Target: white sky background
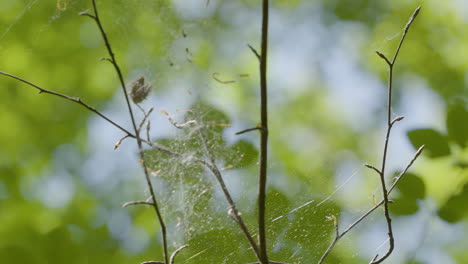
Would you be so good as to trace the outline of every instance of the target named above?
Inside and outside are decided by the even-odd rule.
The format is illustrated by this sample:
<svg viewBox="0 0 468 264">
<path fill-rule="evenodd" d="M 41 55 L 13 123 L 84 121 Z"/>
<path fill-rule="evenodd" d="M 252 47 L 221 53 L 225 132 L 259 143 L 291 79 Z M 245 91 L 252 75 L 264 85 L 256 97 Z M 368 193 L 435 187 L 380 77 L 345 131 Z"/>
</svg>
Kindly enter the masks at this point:
<svg viewBox="0 0 468 264">
<path fill-rule="evenodd" d="M 377 114 L 381 105 L 386 104 L 385 83 L 363 69 L 360 60 L 374 55 L 375 43 L 368 43 L 370 33 L 361 24 L 353 22 L 337 22 L 328 26 L 323 23 L 323 14 L 319 5 L 306 1 L 300 8 L 284 11 L 272 10 L 270 29 L 269 88 L 271 106 L 283 103 L 303 89 L 310 89 L 309 83 L 323 83 L 328 89 L 328 103 L 338 109 L 342 109 L 343 117 L 355 131 L 364 131 L 375 127 Z M 98 194 L 106 196 L 120 184 L 124 183 L 139 170 L 134 143 L 129 139 L 116 152 L 112 148 L 122 134 L 97 117 L 92 116 L 88 122 L 89 148 L 91 155 L 85 158 L 80 173 L 88 186 Z M 405 131 L 413 128 L 426 127 L 443 129 L 443 101 L 429 89 L 424 81 L 416 76 L 406 76 L 405 87 L 395 87 L 406 91 L 399 106 L 393 109 L 394 116 L 401 115 L 407 117 L 394 128 L 389 156 L 390 168 L 402 168 L 414 151 L 406 139 Z M 59 165 L 74 155 L 75 150 L 67 144 L 58 148 L 51 171 L 44 172 L 49 177 L 41 177 L 39 191 L 35 192 L 36 197 L 46 205 L 52 207 L 64 207 L 74 194 L 74 183 L 67 170 Z M 189 106 L 195 98 L 186 91 L 192 86 L 190 79 L 182 77 L 171 83 L 166 93 L 154 93 L 145 105 L 155 105 L 155 112 L 152 117 L 152 125 L 160 124 L 152 131 L 155 137 L 169 137 L 174 130 L 159 111 L 164 110 L 176 114 L 178 109 Z M 123 240 L 130 251 L 137 252 L 145 248 L 148 238 L 141 230 L 130 230 L 131 222 L 126 212 L 118 207 L 128 197 L 132 197 L 135 193 L 127 193 L 110 201 L 115 205 L 106 205 L 113 220 L 108 225 L 110 233 Z M 428 263 L 456 263 L 440 249 L 445 244 L 459 238 L 463 230 L 458 226 L 453 227 L 437 220 L 430 223 L 430 232 L 426 239 L 431 242 L 421 248 L 418 255 Z M 355 176 L 350 175 L 364 162 L 351 158 L 336 175 L 336 187 L 341 186 L 349 177 L 353 177 L 332 199 L 350 198 L 352 187 L 358 187 L 362 177 L 360 169 Z M 212 0 L 207 8 L 201 0 L 174 0 L 176 8 L 184 19 L 199 19 L 209 17 L 221 1 Z M 375 248 L 386 240 L 385 229 L 379 220 L 363 231 L 359 240 L 362 253 L 371 256 L 375 254 Z M 246 12 L 236 16 L 232 14 L 228 21 L 234 25 L 240 25 L 250 20 L 254 26 L 248 28 L 237 26 L 237 32 L 228 32 L 232 41 L 249 39 L 252 33 L 259 30 L 257 12 Z M 210 88 L 218 106 L 222 107 L 232 118 L 233 127 L 227 131 L 233 132 L 243 129 L 246 123 L 236 107 L 231 101 L 228 93 Z M 106 106 L 104 112 L 126 127 L 130 127 L 120 90 L 116 88 L 116 95 Z M 421 230 L 420 224 L 427 216 L 423 211 L 412 218 L 403 218 L 395 221 L 397 237 L 403 238 L 408 230 Z M 405 241 L 398 239 L 396 253 L 387 263 L 398 263 L 417 246 L 419 236 Z M 236 55 L 238 49 L 246 49 L 246 43 L 233 42 L 221 47 Z M 463 0 L 453 0 L 463 17 L 468 17 L 468 3 Z M 7 34 L 14 34 L 14 20 L 8 27 L 0 27 L 0 41 Z M 234 0 L 223 4 L 226 14 L 236 9 Z M 25 6 L 24 12 L 28 12 L 38 0 L 34 0 Z M 0 200 L 7 193 L 0 181 Z M 369 46 L 369 54 L 360 54 L 363 46 Z M 382 136 L 376 143 L 375 152 L 379 153 Z M 229 186 L 234 189 L 242 184 L 228 181 Z M 378 245 L 374 248 L 367 248 L 362 245 Z M 389 32 L 388 37 L 392 38 L 396 32 Z M 383 134 L 384 127 L 380 127 L 379 136 Z M 258 43 L 257 39 L 248 43 Z M 22 13 L 16 17 L 21 20 Z M 230 141 L 232 135 L 226 135 Z M 402 20 L 402 27 L 407 22 Z M 99 221 L 105 222 L 105 217 Z"/>
</svg>

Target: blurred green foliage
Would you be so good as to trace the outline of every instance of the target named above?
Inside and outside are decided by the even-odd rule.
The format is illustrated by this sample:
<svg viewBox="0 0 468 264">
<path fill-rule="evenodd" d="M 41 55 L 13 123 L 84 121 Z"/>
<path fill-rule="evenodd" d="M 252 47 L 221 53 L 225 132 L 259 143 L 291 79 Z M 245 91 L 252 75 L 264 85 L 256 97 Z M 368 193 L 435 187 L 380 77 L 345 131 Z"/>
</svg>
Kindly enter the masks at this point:
<svg viewBox="0 0 468 264">
<path fill-rule="evenodd" d="M 131 199 L 139 200 L 146 195 L 141 173 L 115 172 L 118 183 L 105 182 L 98 186 L 87 178 L 86 163 L 93 153 L 91 113 L 79 106 L 49 95 L 37 95 L 37 90 L 0 75 L 0 263 L 134 263 L 162 259 L 159 230 L 154 213 L 146 207 L 120 208 L 121 203 Z M 137 74 L 145 74 L 154 84 L 156 100 L 167 100 L 181 108 L 188 107 L 180 123 L 196 120 L 195 124 L 179 129 L 171 128 L 171 136 L 156 137 L 156 142 L 178 152 L 199 157 L 207 157 L 197 132 L 202 129 L 249 228 L 256 235 L 257 131 L 233 138 L 234 131 L 229 126 L 254 127 L 258 120 L 258 63 L 245 44 L 258 47 L 259 3 L 250 1 L 189 1 L 188 8 L 182 0 L 97 1 L 101 17 L 128 82 Z M 343 116 L 350 110 L 332 103 L 326 81 L 318 77 L 302 86 L 271 90 L 270 121 L 270 184 L 267 199 L 267 218 L 268 244 L 271 259 L 293 263 L 315 263 L 333 239 L 334 228 L 329 216 L 336 216 L 342 229 L 373 204 L 371 194 L 379 182 L 363 173 L 364 182 L 347 197 L 330 198 L 344 181 L 336 176 L 341 165 L 350 159 L 377 162 L 381 152 L 379 128 L 385 103 L 381 98 L 372 98 L 383 102 L 370 126 L 358 131 Z M 432 218 L 448 223 L 448 230 L 458 224 L 466 235 L 468 188 L 468 113 L 467 109 L 468 35 L 465 17 L 457 10 L 456 1 L 447 4 L 433 0 L 425 2 L 420 16 L 411 29 L 395 70 L 397 84 L 404 83 L 409 74 L 423 78 L 426 87 L 440 98 L 445 117 L 440 127 L 413 127 L 407 131 L 408 143 L 417 148 L 424 143 L 426 149 L 413 171 L 404 177 L 392 196 L 391 212 L 396 220 L 417 217 L 430 204 L 434 204 Z M 0 70 L 20 76 L 47 89 L 79 97 L 100 110 L 109 108 L 116 101 L 123 107 L 118 81 L 110 64 L 98 60 L 107 55 L 95 24 L 89 18 L 77 16 L 80 11 L 90 10 L 92 4 L 88 0 L 22 1 L 0 0 Z M 174 159 L 148 148 L 147 153 L 163 214 L 168 226 L 171 251 L 184 244 L 191 245 L 177 257 L 179 263 L 246 263 L 256 261 L 246 240 L 227 212 L 228 207 L 213 176 L 204 167 Z M 273 1 L 271 33 L 279 29 L 279 16 L 310 8 L 319 10 L 325 27 L 340 28 L 345 24 L 362 26 L 366 44 L 356 44 L 360 53 L 357 65 L 385 82 L 388 74 L 381 60 L 370 55 L 376 49 L 390 55 L 397 45 L 399 36 L 416 3 L 405 1 L 324 1 Z M 51 206 L 36 195 L 49 174 L 69 175 L 74 188 L 72 199 L 60 206 Z M 360 263 L 367 261 L 358 236 L 350 235 L 347 241 L 340 242 L 329 257 L 328 263 Z M 466 239 L 438 245 L 459 263 L 466 263 Z M 289 71 L 275 72 L 277 45 L 283 43 L 277 32 L 271 39 L 272 79 L 289 79 Z M 65 144 L 75 145 L 77 154 L 70 161 L 54 152 Z M 425 259 L 411 260 L 397 251 L 392 263 L 428 263 Z M 92 178 L 99 179 L 106 169 L 119 166 L 103 163 L 101 167 L 94 167 Z M 236 82 L 226 85 L 212 79 L 214 71 Z M 180 90 L 197 98 L 185 106 L 177 103 L 185 97 Z M 396 109 L 407 95 L 406 91 L 396 90 Z M 313 53 L 330 60 L 329 54 L 318 49 Z M 377 211 L 370 222 L 370 226 L 383 215 Z M 155 134 L 165 124 L 152 124 Z M 129 124 L 116 114 L 118 122 Z M 369 249 L 379 246 L 365 244 Z M 123 144 L 134 144 L 127 139 Z"/>
</svg>

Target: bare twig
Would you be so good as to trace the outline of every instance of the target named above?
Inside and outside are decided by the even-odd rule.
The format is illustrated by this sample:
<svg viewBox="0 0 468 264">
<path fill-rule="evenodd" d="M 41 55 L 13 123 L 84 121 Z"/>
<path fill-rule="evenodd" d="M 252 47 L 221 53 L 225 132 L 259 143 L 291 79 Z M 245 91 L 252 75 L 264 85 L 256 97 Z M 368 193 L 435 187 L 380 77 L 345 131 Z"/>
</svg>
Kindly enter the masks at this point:
<svg viewBox="0 0 468 264">
<path fill-rule="evenodd" d="M 390 216 L 388 203 L 389 205 L 388 193 L 385 181 L 385 173 L 388 150 L 388 146 L 391 130 L 396 121 L 403 119 L 398 117 L 392 121 L 391 116 L 392 99 L 393 79 L 393 69 L 400 50 L 404 40 L 411 25 L 414 20 L 418 14 L 421 7 L 419 6 L 413 13 L 413 14 L 408 22 L 405 27 L 404 32 L 396 50 L 392 60 L 390 64 L 387 62 L 389 69 L 388 92 L 387 120 L 387 130 L 384 147 L 383 153 L 382 164 L 380 172 L 381 183 L 384 203 L 384 213 L 387 223 L 388 234 L 389 242 L 389 247 L 387 251 L 383 256 L 379 258 L 375 257 L 371 262 L 373 264 L 381 263 L 393 252 L 394 246 L 394 237 L 392 227 L 392 220 Z"/>
<path fill-rule="evenodd" d="M 212 75 L 212 78 L 216 81 L 222 84 L 227 84 L 234 83 L 237 81 L 233 80 L 230 80 L 224 81 L 218 78 L 219 74 L 218 72 L 214 72 Z"/>
<path fill-rule="evenodd" d="M 17 80 L 35 88 L 39 90 L 39 94 L 43 93 L 45 94 L 49 94 L 57 96 L 81 105 L 90 111 L 96 114 L 105 120 L 125 133 L 129 137 L 136 138 L 136 136 L 115 122 L 97 110 L 93 107 L 83 101 L 82 98 L 69 96 L 64 94 L 49 90 L 43 88 L 35 84 L 20 77 L 1 71 L 0 70 L 0 75 L 3 75 Z"/>
<path fill-rule="evenodd" d="M 125 139 L 129 137 L 130 136 L 126 135 L 120 139 L 114 146 L 114 150 L 116 150 L 122 143 Z"/>
<path fill-rule="evenodd" d="M 225 183 L 221 173 L 219 169 L 216 164 L 214 156 L 208 144 L 203 128 L 197 130 L 202 143 L 205 154 L 210 161 L 202 163 L 211 171 L 218 181 L 230 207 L 231 215 L 239 226 L 243 232 L 250 244 L 253 249 L 255 254 L 260 261 L 260 252 L 258 247 L 244 222 L 238 209 Z M 201 124 L 201 121 L 196 123 Z"/>
<path fill-rule="evenodd" d="M 381 171 L 375 167 L 369 164 L 364 164 L 364 166 L 377 172 L 378 175 L 381 175 Z"/>
<path fill-rule="evenodd" d="M 122 207 L 126 207 L 134 205 L 149 205 L 153 206 L 153 203 L 151 203 L 152 197 L 147 198 L 145 201 L 135 201 L 127 202 L 122 205 Z"/>
<path fill-rule="evenodd" d="M 269 0 L 263 0 L 262 5 L 262 17 L 261 40 L 260 71 L 260 81 L 261 103 L 260 107 L 261 113 L 261 124 L 260 155 L 259 178 L 258 205 L 258 228 L 259 236 L 258 234 L 260 253 L 260 262 L 263 264 L 269 264 L 268 260 L 266 240 L 265 220 L 266 204 L 267 165 L 268 135 L 268 120 L 267 75 L 267 63 L 268 41 L 268 30 L 269 8 Z"/>
<path fill-rule="evenodd" d="M 160 225 L 162 236 L 163 247 L 164 263 L 169 264 L 167 245 L 166 227 L 159 208 L 154 191 L 146 163 L 145 155 L 144 154 L 142 144 L 143 140 L 140 138 L 139 133 L 140 132 L 136 124 L 135 117 L 132 109 L 127 90 L 124 80 L 122 72 L 118 63 L 105 30 L 101 22 L 95 0 L 92 0 L 94 15 L 91 15 L 87 13 L 80 13 L 93 19 L 96 23 L 98 27 L 105 44 L 108 54 L 110 57 L 109 61 L 113 66 L 120 82 L 121 86 L 125 99 L 136 138 L 139 152 L 139 157 L 142 162 L 142 166 L 144 171 L 145 177 L 146 182 L 151 195 L 152 201 L 152 206 L 156 214 Z"/>
<path fill-rule="evenodd" d="M 387 118 L 387 128 L 383 152 L 382 165 L 380 170 L 370 165 L 366 164 L 365 166 L 376 171 L 380 177 L 383 196 L 383 200 L 381 201 L 350 225 L 341 233 L 336 228 L 336 234 L 334 239 L 318 263 L 322 263 L 338 241 L 340 239 L 353 228 L 374 211 L 382 205 L 384 206 L 384 213 L 387 224 L 388 234 L 388 238 L 390 245 L 386 253 L 379 259 L 377 254 L 371 261 L 370 264 L 375 264 L 383 262 L 393 251 L 394 247 L 394 239 L 391 221 L 388 205 L 391 201 L 387 198 L 401 178 L 411 166 L 423 150 L 424 146 L 420 147 L 410 162 L 402 173 L 397 178 L 393 185 L 388 190 L 385 181 L 385 173 L 389 141 L 391 129 L 395 123 L 404 119 L 401 116 L 391 119 L 392 94 L 393 82 L 393 69 L 400 50 L 409 28 L 421 9 L 420 5 L 413 13 L 405 27 L 404 32 L 393 57 L 391 61 L 383 54 L 377 51 L 377 55 L 383 59 L 387 64 L 389 68 L 388 93 Z"/>
<path fill-rule="evenodd" d="M 323 263 L 323 262 L 335 245 L 344 235 L 350 231 L 357 225 L 360 223 L 369 215 L 383 204 L 384 204 L 384 200 L 381 200 L 380 202 L 376 204 L 370 209 L 351 224 L 347 226 L 345 230 L 340 233 L 337 231 L 339 235 L 336 235 L 334 239 L 321 258 L 318 263 Z M 391 193 L 401 179 L 406 173 L 412 165 L 422 152 L 424 148 L 424 145 L 419 148 L 415 154 L 412 159 L 405 168 L 397 177 L 395 181 L 392 185 L 388 190 L 388 195 Z"/>
<path fill-rule="evenodd" d="M 147 113 L 143 111 L 145 114 L 144 113 L 144 117 L 141 121 L 139 125 L 138 130 L 139 131 L 141 132 L 141 130 L 146 121 L 151 113 L 152 113 L 154 109 L 152 106 Z M 149 123 L 149 120 L 148 121 Z"/>
<path fill-rule="evenodd" d="M 171 115 L 167 111 L 163 110 L 160 111 L 160 112 L 165 115 L 167 116 L 169 122 L 175 127 L 179 129 L 182 129 L 191 125 L 197 124 L 195 120 L 191 120 L 187 121 L 184 123 L 180 124 L 173 119 Z"/>
<path fill-rule="evenodd" d="M 249 44 L 247 44 L 247 45 L 252 52 L 254 53 L 258 60 L 261 60 L 261 57 L 257 50 L 254 48 Z"/>
<path fill-rule="evenodd" d="M 134 205 L 149 205 L 153 206 L 153 203 L 152 202 L 144 201 L 134 201 L 132 202 L 127 202 L 122 205 L 122 207 L 126 207 Z"/>
<path fill-rule="evenodd" d="M 149 119 L 147 122 L 146 129 L 146 131 L 147 141 L 151 141 L 150 134 L 151 123 Z"/>
<path fill-rule="evenodd" d="M 257 130 L 261 130 L 264 128 L 260 127 L 255 127 L 251 128 L 245 129 L 235 133 L 235 135 L 238 135 L 246 133 L 252 131 Z"/>
<path fill-rule="evenodd" d="M 189 246 L 190 245 L 184 245 L 180 247 L 173 252 L 170 257 L 170 264 L 174 264 L 175 262 L 175 258 L 181 251 Z"/>
</svg>

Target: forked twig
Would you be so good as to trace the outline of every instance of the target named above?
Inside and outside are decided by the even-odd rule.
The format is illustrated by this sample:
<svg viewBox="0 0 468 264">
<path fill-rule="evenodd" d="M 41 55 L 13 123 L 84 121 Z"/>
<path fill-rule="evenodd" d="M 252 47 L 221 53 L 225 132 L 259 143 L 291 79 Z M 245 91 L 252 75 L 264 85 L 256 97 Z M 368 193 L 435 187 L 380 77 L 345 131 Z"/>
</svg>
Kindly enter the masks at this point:
<svg viewBox="0 0 468 264">
<path fill-rule="evenodd" d="M 260 253 L 259 249 L 257 244 L 250 233 L 240 214 L 234 201 L 226 185 L 222 176 L 221 172 L 217 166 L 214 156 L 209 146 L 206 136 L 205 136 L 203 127 L 198 129 L 198 134 L 202 143 L 203 149 L 209 161 L 203 163 L 213 174 L 217 180 L 230 207 L 230 214 L 234 219 L 241 229 L 252 247 L 255 254 L 259 260 L 261 260 Z M 196 123 L 201 124 L 201 121 Z"/>
<path fill-rule="evenodd" d="M 370 209 L 351 224 L 343 231 L 340 233 L 337 228 L 336 230 L 338 235 L 335 235 L 335 238 L 322 256 L 318 263 L 323 263 L 323 262 L 338 241 L 345 235 L 350 231 L 357 225 L 360 223 L 369 215 L 383 204 L 384 204 L 384 200 L 383 199 L 378 203 L 376 204 Z M 398 183 L 401 179 L 406 173 L 413 164 L 414 162 L 419 156 L 422 152 L 425 146 L 421 146 L 416 152 L 412 159 L 408 164 L 404 170 L 399 174 L 392 185 L 388 190 L 388 195 L 392 192 Z"/>
<path fill-rule="evenodd" d="M 261 58 L 261 57 L 257 50 L 254 48 L 249 44 L 246 45 L 249 47 L 249 48 L 254 54 L 257 58 L 259 61 Z"/>
<path fill-rule="evenodd" d="M 169 259 L 167 245 L 167 240 L 166 227 L 160 211 L 148 170 L 146 163 L 145 154 L 144 155 L 142 144 L 144 140 L 140 138 L 140 131 L 136 123 L 135 118 L 129 98 L 128 92 L 124 80 L 123 75 L 114 53 L 106 32 L 101 22 L 95 0 L 91 0 L 93 8 L 94 15 L 84 12 L 80 13 L 80 15 L 87 16 L 94 20 L 98 27 L 105 44 L 108 54 L 110 57 L 108 60 L 113 66 L 121 85 L 122 91 L 124 95 L 126 103 L 134 131 L 137 142 L 139 155 L 145 176 L 145 178 L 152 200 L 152 206 L 156 214 L 160 225 L 162 236 L 163 247 L 164 263 L 169 264 Z"/>
<path fill-rule="evenodd" d="M 387 118 L 387 129 L 385 139 L 381 169 L 380 170 L 373 166 L 366 164 L 365 166 L 377 172 L 380 178 L 383 196 L 383 200 L 368 211 L 342 232 L 340 233 L 337 226 L 336 229 L 336 234 L 334 239 L 321 258 L 318 263 L 322 263 L 338 241 L 340 239 L 348 232 L 380 206 L 384 205 L 384 213 L 387 224 L 388 232 L 388 238 L 390 245 L 386 253 L 379 259 L 377 254 L 371 261 L 370 264 L 375 264 L 383 262 L 393 251 L 394 247 L 394 239 L 391 221 L 392 221 L 389 212 L 388 204 L 390 203 L 388 196 L 401 178 L 417 158 L 423 150 L 424 146 L 420 147 L 413 158 L 403 172 L 398 177 L 394 184 L 388 190 L 385 181 L 385 173 L 389 141 L 391 129 L 396 122 L 400 121 L 404 118 L 400 116 L 392 120 L 391 117 L 392 97 L 393 79 L 393 69 L 400 50 L 407 33 L 413 21 L 419 13 L 421 6 L 419 6 L 413 13 L 408 22 L 405 26 L 403 34 L 397 48 L 391 61 L 382 53 L 377 51 L 377 55 L 385 61 L 389 68 L 388 93 Z"/>
<path fill-rule="evenodd" d="M 387 131 L 386 135 L 382 161 L 382 165 L 380 170 L 381 174 L 380 175 L 384 204 L 384 212 L 387 223 L 388 234 L 389 242 L 389 248 L 383 256 L 379 258 L 375 257 L 371 262 L 371 264 L 375 264 L 383 262 L 393 251 L 394 247 L 394 237 L 392 227 L 392 220 L 390 216 L 388 203 L 389 205 L 388 193 L 385 181 L 385 173 L 388 150 L 388 146 L 391 130 L 394 124 L 398 121 L 403 119 L 402 117 L 398 117 L 392 121 L 391 116 L 392 99 L 393 77 L 393 69 L 400 50 L 404 40 L 411 25 L 414 20 L 419 13 L 421 6 L 419 6 L 413 13 L 405 27 L 404 32 L 396 50 L 392 60 L 390 64 L 388 63 L 388 59 L 384 60 L 387 62 L 389 69 L 388 92 L 387 120 Z M 386 58 L 382 53 L 378 55 L 384 58 Z"/>
</svg>

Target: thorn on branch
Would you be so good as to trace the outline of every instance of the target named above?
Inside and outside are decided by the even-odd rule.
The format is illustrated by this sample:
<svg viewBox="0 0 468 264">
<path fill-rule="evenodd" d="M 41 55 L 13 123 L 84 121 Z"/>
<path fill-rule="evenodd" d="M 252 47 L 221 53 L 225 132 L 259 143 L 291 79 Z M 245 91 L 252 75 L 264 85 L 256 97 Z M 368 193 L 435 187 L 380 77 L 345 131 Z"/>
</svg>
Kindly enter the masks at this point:
<svg viewBox="0 0 468 264">
<path fill-rule="evenodd" d="M 247 45 L 252 52 L 254 53 L 258 60 L 261 60 L 261 57 L 257 50 L 254 48 L 249 44 L 247 44 Z"/>
<path fill-rule="evenodd" d="M 154 205 L 151 201 L 150 203 L 151 198 L 151 197 L 149 198 L 145 201 L 137 201 L 127 202 L 122 205 L 123 208 L 124 206 L 124 208 L 129 206 L 136 205 L 147 205 L 154 206 Z"/>
<path fill-rule="evenodd" d="M 99 59 L 101 61 L 107 61 L 111 63 L 113 63 L 112 59 L 104 57 Z"/>
<path fill-rule="evenodd" d="M 381 175 L 381 171 L 375 167 L 369 164 L 364 164 L 364 166 L 375 171 L 380 175 Z"/>
<path fill-rule="evenodd" d="M 254 128 L 249 128 L 235 133 L 235 135 L 238 135 L 246 133 L 251 131 L 258 130 L 263 130 L 263 128 L 261 127 L 252 127 Z"/>
<path fill-rule="evenodd" d="M 120 146 L 123 141 L 124 140 L 130 136 L 128 135 L 126 135 L 120 139 L 114 146 L 114 150 L 115 150 Z"/>
<path fill-rule="evenodd" d="M 382 53 L 378 51 L 375 51 L 378 56 L 385 60 L 388 65 L 391 66 L 391 63 L 386 56 Z"/>
<path fill-rule="evenodd" d="M 96 16 L 89 14 L 88 11 L 82 11 L 84 12 L 80 12 L 79 15 L 82 16 L 87 16 L 95 20 L 96 18 Z"/>
<path fill-rule="evenodd" d="M 391 121 L 391 124 L 393 127 L 394 123 L 395 123 L 400 121 L 404 119 L 404 117 L 403 116 L 399 116 L 395 118 Z"/>
</svg>

